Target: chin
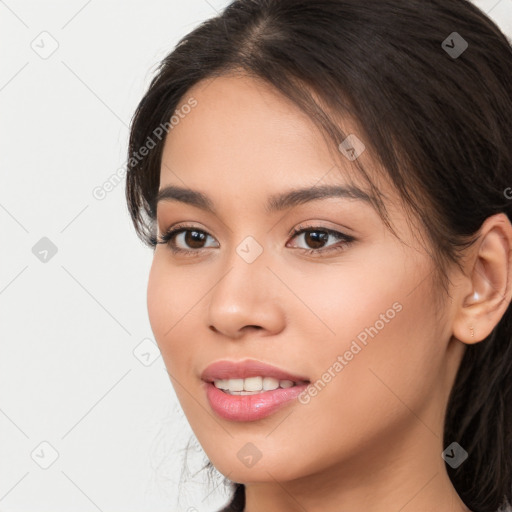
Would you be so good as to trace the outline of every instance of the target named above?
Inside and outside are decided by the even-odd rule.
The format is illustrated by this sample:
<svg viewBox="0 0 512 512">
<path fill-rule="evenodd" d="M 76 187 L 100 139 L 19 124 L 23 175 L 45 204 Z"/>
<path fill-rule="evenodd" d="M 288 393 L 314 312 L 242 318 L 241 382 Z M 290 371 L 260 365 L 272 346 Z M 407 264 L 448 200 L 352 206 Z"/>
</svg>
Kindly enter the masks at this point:
<svg viewBox="0 0 512 512">
<path fill-rule="evenodd" d="M 233 450 L 233 456 L 226 457 L 227 450 L 221 447 L 221 453 L 207 452 L 209 459 L 218 471 L 230 480 L 241 483 L 272 482 L 276 480 L 281 481 L 291 481 L 305 476 L 310 473 L 311 465 L 308 461 L 304 460 L 297 464 L 297 457 L 292 457 L 283 452 L 269 451 L 265 454 L 265 447 L 258 453 L 250 441 L 235 444 L 241 444 L 241 448 Z"/>
</svg>

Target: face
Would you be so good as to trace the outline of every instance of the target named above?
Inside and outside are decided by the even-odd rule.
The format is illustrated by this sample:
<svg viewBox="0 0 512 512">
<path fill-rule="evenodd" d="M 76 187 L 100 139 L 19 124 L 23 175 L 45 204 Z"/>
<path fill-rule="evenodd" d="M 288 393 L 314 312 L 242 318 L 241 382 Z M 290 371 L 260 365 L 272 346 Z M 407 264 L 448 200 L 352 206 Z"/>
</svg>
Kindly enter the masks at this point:
<svg viewBox="0 0 512 512">
<path fill-rule="evenodd" d="M 439 460 L 443 416 L 456 357 L 450 352 L 449 307 L 443 319 L 434 310 L 433 265 L 392 189 L 377 171 L 367 149 L 358 157 L 385 194 L 391 221 L 400 239 L 393 235 L 367 200 L 342 194 L 312 198 L 297 194 L 292 202 L 269 201 L 294 189 L 313 190 L 317 187 L 358 187 L 362 196 L 369 191 L 358 180 L 351 161 L 340 151 L 337 159 L 312 122 L 286 99 L 266 85 L 247 77 L 225 76 L 197 84 L 183 99 L 195 98 L 198 104 L 169 131 L 162 156 L 160 191 L 172 186 L 198 191 L 208 197 L 212 211 L 169 193 L 157 205 L 158 238 L 174 227 L 187 227 L 156 247 L 148 285 L 148 309 L 151 325 L 178 397 L 191 426 L 213 465 L 232 480 L 245 483 L 269 481 L 278 474 L 281 481 L 298 479 L 327 471 L 364 470 L 400 450 L 431 453 Z M 222 361 L 232 363 L 256 362 L 253 366 L 213 367 L 205 374 L 210 364 Z M 226 393 L 205 380 L 215 380 L 234 394 Z M 357 128 L 347 122 L 343 131 L 358 135 Z M 256 390 L 263 385 L 274 386 L 280 380 L 278 390 Z M 235 394 L 241 383 L 253 394 Z M 298 380 L 291 388 L 285 380 Z"/>
</svg>

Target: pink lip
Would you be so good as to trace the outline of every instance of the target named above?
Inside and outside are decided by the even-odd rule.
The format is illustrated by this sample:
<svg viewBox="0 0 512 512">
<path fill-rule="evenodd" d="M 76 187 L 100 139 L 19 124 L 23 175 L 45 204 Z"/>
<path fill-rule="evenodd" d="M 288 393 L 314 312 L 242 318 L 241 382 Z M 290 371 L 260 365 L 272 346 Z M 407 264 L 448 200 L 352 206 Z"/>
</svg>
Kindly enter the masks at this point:
<svg viewBox="0 0 512 512">
<path fill-rule="evenodd" d="M 214 362 L 205 368 L 201 375 L 201 379 L 207 382 L 212 382 L 215 380 L 226 379 L 245 378 L 257 376 L 272 377 L 281 380 L 290 380 L 295 382 L 308 381 L 306 377 L 295 375 L 275 367 L 256 360 L 249 359 L 239 362 L 235 362 L 224 360 Z"/>
<path fill-rule="evenodd" d="M 233 421 L 255 421 L 271 415 L 294 399 L 310 384 L 307 378 L 295 375 L 280 369 L 255 360 L 246 360 L 239 363 L 227 361 L 219 361 L 210 365 L 202 372 L 201 377 L 204 382 L 207 398 L 213 411 L 222 418 Z M 289 380 L 299 383 L 291 388 L 281 388 L 250 395 L 230 395 L 215 387 L 213 380 L 254 377 L 255 376 L 272 377 L 279 380 Z"/>
<path fill-rule="evenodd" d="M 230 395 L 216 388 L 212 382 L 205 383 L 206 389 L 206 394 L 212 410 L 220 417 L 228 420 L 241 422 L 254 421 L 264 418 L 272 414 L 298 396 L 307 386 L 307 384 L 298 385 L 286 389 L 282 388 L 251 395 Z"/>
</svg>

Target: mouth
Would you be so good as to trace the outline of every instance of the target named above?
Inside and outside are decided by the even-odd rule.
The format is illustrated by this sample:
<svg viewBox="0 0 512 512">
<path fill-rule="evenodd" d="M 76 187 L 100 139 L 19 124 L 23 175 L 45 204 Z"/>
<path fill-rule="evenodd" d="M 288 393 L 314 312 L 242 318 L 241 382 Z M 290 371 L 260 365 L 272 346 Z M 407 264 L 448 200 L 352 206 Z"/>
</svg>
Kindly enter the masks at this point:
<svg viewBox="0 0 512 512">
<path fill-rule="evenodd" d="M 274 413 L 286 405 L 291 405 L 292 401 L 306 388 L 310 381 L 306 378 L 256 360 L 245 360 L 241 362 L 225 361 L 218 361 L 208 366 L 201 375 L 205 388 L 208 401 L 213 412 L 222 418 L 232 421 L 255 421 L 266 417 Z"/>
</svg>

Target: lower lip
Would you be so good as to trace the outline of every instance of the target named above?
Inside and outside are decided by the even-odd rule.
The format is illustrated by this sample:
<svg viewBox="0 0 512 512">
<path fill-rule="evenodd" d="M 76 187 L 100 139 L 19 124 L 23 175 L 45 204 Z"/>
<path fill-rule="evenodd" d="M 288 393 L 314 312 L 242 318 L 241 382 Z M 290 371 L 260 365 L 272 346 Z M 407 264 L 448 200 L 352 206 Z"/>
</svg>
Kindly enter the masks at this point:
<svg viewBox="0 0 512 512">
<path fill-rule="evenodd" d="M 226 393 L 215 387 L 213 383 L 207 381 L 206 386 L 207 398 L 213 411 L 219 416 L 227 420 L 245 422 L 258 420 L 266 417 L 272 414 L 287 404 L 298 396 L 307 386 L 307 384 L 297 385 L 287 388 L 280 388 L 273 390 L 250 395 L 231 395 Z"/>
</svg>

